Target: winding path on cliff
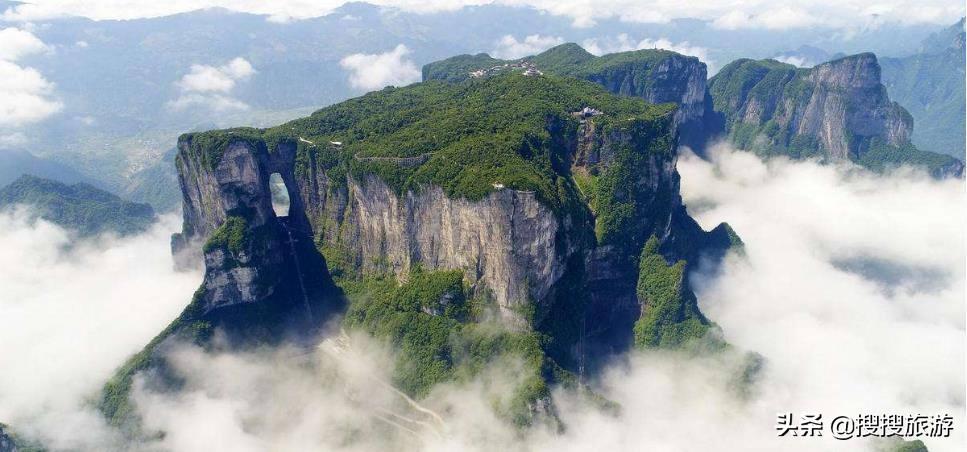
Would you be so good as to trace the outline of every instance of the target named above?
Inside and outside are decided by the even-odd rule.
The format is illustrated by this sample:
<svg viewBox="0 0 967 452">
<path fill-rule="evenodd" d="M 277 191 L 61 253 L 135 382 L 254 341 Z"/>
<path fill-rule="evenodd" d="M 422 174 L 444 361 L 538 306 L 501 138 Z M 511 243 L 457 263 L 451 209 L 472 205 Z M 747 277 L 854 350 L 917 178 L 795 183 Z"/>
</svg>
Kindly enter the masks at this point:
<svg viewBox="0 0 967 452">
<path fill-rule="evenodd" d="M 373 417 L 418 439 L 426 432 L 438 438 L 443 438 L 446 430 L 446 422 L 440 414 L 422 405 L 388 382 L 370 373 L 364 373 L 360 375 L 344 375 L 349 378 L 343 390 L 347 399 L 363 408 L 371 411 Z M 323 340 L 316 349 L 296 356 L 308 356 L 320 353 L 336 362 L 338 369 L 350 369 L 357 366 L 352 366 L 358 356 L 352 346 L 351 338 L 341 329 L 339 334 Z M 372 402 L 380 399 L 369 394 L 364 397 L 358 396 L 351 386 L 361 386 L 357 377 L 376 383 L 365 388 L 371 391 L 374 385 L 386 391 L 390 399 L 400 401 L 410 412 L 399 412 Z"/>
</svg>

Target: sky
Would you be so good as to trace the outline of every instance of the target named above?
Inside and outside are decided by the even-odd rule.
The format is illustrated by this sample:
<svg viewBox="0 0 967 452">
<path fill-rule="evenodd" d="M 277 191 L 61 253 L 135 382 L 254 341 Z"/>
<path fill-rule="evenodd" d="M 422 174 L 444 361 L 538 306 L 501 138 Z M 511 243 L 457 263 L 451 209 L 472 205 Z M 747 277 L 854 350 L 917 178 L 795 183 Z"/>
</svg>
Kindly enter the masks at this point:
<svg viewBox="0 0 967 452">
<path fill-rule="evenodd" d="M 532 7 L 556 15 L 570 18 L 576 27 L 589 27 L 599 20 L 612 18 L 641 23 L 664 23 L 677 18 L 698 18 L 711 21 L 716 27 L 724 29 L 755 28 L 778 29 L 819 26 L 846 27 L 862 23 L 889 22 L 909 24 L 947 24 L 951 18 L 963 15 L 964 3 L 948 0 L 905 1 L 901 0 L 810 0 L 794 4 L 764 0 L 718 0 L 692 1 L 660 0 L 645 2 L 634 0 L 572 0 L 568 1 L 546 0 L 373 0 L 371 3 L 417 12 L 432 12 L 454 10 L 464 6 L 491 4 Z M 207 7 L 221 7 L 238 11 L 270 15 L 275 20 L 281 21 L 326 15 L 345 1 L 282 0 L 270 2 L 252 0 L 174 0 L 166 2 L 156 2 L 133 0 L 27 0 L 26 4 L 3 12 L 3 19 L 17 21 L 35 21 L 63 15 L 85 16 L 94 19 L 127 19 L 162 16 Z"/>
</svg>

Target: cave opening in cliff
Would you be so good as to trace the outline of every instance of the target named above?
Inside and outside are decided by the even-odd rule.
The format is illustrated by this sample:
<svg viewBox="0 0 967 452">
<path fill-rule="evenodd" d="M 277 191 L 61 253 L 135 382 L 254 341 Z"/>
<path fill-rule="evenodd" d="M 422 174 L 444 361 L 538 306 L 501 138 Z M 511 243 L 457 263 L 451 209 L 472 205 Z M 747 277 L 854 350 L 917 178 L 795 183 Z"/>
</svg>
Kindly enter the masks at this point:
<svg viewBox="0 0 967 452">
<path fill-rule="evenodd" d="M 272 173 L 269 178 L 269 182 L 271 194 L 272 207 L 277 217 L 286 217 L 289 215 L 290 203 L 290 199 L 287 186 L 279 173 Z"/>
</svg>

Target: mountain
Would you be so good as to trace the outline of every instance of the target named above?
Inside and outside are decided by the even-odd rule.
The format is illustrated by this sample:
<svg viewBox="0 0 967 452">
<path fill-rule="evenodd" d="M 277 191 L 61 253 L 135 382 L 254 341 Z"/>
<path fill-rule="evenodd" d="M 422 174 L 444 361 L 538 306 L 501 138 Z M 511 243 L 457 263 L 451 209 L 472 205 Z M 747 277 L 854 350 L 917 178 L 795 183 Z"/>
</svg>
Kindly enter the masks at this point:
<svg viewBox="0 0 967 452">
<path fill-rule="evenodd" d="M 951 157 L 917 149 L 910 141 L 914 121 L 908 112 L 888 97 L 886 89 L 880 81 L 880 68 L 876 56 L 869 52 L 827 62 L 811 68 L 800 68 L 773 60 L 738 60 L 726 66 L 708 82 L 716 114 L 720 116 L 730 141 L 739 148 L 753 151 L 762 155 L 784 155 L 794 158 L 818 157 L 828 161 L 849 160 L 877 170 L 902 164 L 922 165 L 936 176 L 963 174 L 963 162 Z"/>
<path fill-rule="evenodd" d="M 679 194 L 673 104 L 651 105 L 639 99 L 612 95 L 596 84 L 572 78 L 510 72 L 461 82 L 428 81 L 401 88 L 388 88 L 317 111 L 310 116 L 267 129 L 243 128 L 184 134 L 179 140 L 177 162 L 185 209 L 184 229 L 171 240 L 176 254 L 201 248 L 206 268 L 205 280 L 184 314 L 119 371 L 105 389 L 101 408 L 116 423 L 124 423 L 130 411 L 126 398 L 134 372 L 162 366 L 164 345 L 177 337 L 203 343 L 217 324 L 231 331 L 235 343 L 259 343 L 289 326 L 319 325 L 340 308 L 340 295 L 330 281 L 346 289 L 349 304 L 342 326 L 366 331 L 396 346 L 401 356 L 392 383 L 417 398 L 434 384 L 470 372 L 506 353 L 524 360 L 526 383 L 514 389 L 511 420 L 524 426 L 547 412 L 550 385 L 577 381 L 613 354 L 634 347 L 718 349 L 723 346 L 717 327 L 700 312 L 688 282 L 688 271 L 704 256 L 719 257 L 738 239 L 726 224 L 706 233 L 688 216 Z M 278 173 L 290 198 L 287 212 L 275 212 L 269 178 Z M 580 114 L 587 107 L 601 114 Z"/>
<path fill-rule="evenodd" d="M 913 116 L 916 126 L 911 141 L 919 148 L 953 156 L 961 159 L 965 158 L 965 115 L 965 67 L 967 63 L 965 56 L 965 44 L 964 18 L 958 23 L 924 41 L 918 53 L 902 58 L 881 58 L 883 81 L 891 97 L 906 108 Z"/>
<path fill-rule="evenodd" d="M 139 200 L 153 206 L 156 210 L 164 212 L 180 209 L 180 198 L 171 195 L 179 193 L 178 177 L 174 170 L 177 149 L 172 147 L 169 151 L 165 152 L 156 164 L 149 165 L 137 172 L 130 178 L 131 182 L 125 187 L 123 194 L 126 198 Z"/>
<path fill-rule="evenodd" d="M 661 49 L 650 49 L 613 53 L 597 57 L 591 54 L 577 44 L 570 43 L 557 46 L 536 55 L 510 61 L 495 59 L 486 54 L 461 55 L 425 65 L 422 71 L 424 80 L 441 80 L 460 81 L 475 77 L 482 77 L 509 70 L 525 71 L 529 69 L 545 73 L 578 78 L 591 81 L 603 86 L 612 93 L 643 98 L 650 103 L 656 104 L 669 102 L 678 104 L 674 121 L 679 130 L 681 144 L 701 152 L 708 137 L 705 127 L 705 114 L 711 111 L 711 101 L 706 91 L 707 66 L 698 59 Z"/>
<path fill-rule="evenodd" d="M 102 184 L 70 167 L 55 161 L 38 157 L 24 150 L 0 150 L 0 187 L 8 184 L 25 174 L 29 174 L 70 183 L 83 182 L 103 189 Z"/>
<path fill-rule="evenodd" d="M 56 181 L 28 175 L 24 175 L 0 190 L 0 208 L 18 205 L 27 205 L 42 218 L 77 232 L 82 236 L 90 236 L 108 232 L 112 232 L 124 235 L 144 231 L 157 219 L 150 205 L 128 202 L 115 195 L 84 183 L 69 185 Z"/>
</svg>

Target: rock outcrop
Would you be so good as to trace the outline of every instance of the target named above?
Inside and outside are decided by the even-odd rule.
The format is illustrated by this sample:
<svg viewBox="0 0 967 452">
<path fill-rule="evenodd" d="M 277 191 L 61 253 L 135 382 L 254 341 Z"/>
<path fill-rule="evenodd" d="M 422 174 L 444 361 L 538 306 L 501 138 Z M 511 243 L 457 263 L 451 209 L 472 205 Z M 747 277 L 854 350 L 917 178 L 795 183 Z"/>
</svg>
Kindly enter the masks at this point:
<svg viewBox="0 0 967 452">
<path fill-rule="evenodd" d="M 297 147 L 293 145 L 282 145 L 274 153 L 258 152 L 247 141 L 233 142 L 226 147 L 217 166 L 210 170 L 200 154 L 191 152 L 192 143 L 190 135 L 179 141 L 179 153 L 176 161 L 183 193 L 184 232 L 173 237 L 173 250 L 177 255 L 192 244 L 204 243 L 205 278 L 200 296 L 201 314 L 205 315 L 219 308 L 262 301 L 271 298 L 284 305 L 301 306 L 307 319 L 322 319 L 327 308 L 324 299 L 333 285 L 324 261 L 313 244 L 311 229 L 299 190 L 289 190 L 290 215 L 278 218 L 273 209 L 268 176 L 278 172 L 288 187 L 296 187 L 293 164 Z"/>
<path fill-rule="evenodd" d="M 720 116 L 730 140 L 739 147 L 767 155 L 785 155 L 795 158 L 817 157 L 827 161 L 850 160 L 875 169 L 906 163 L 926 165 L 935 174 L 962 174 L 963 164 L 953 159 L 916 149 L 909 143 L 914 121 L 908 112 L 889 98 L 880 78 L 880 67 L 874 54 L 866 53 L 838 59 L 809 68 L 801 68 L 771 60 L 738 60 L 728 65 L 708 82 L 716 114 Z"/>
</svg>

